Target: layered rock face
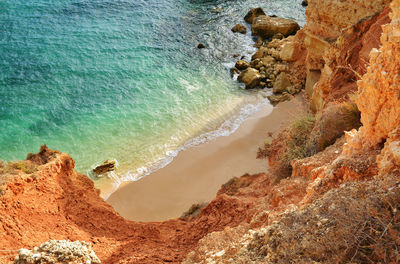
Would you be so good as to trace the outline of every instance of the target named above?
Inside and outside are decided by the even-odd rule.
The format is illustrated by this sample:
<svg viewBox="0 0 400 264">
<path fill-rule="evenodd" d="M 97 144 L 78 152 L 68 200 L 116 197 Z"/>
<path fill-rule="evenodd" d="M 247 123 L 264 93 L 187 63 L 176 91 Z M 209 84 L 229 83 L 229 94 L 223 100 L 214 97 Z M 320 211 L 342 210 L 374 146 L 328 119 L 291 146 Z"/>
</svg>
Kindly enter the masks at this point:
<svg viewBox="0 0 400 264">
<path fill-rule="evenodd" d="M 373 1 L 364 1 L 360 0 L 346 1 L 324 1 L 310 0 L 306 11 L 307 19 L 307 24 L 303 30 L 305 34 L 305 44 L 307 48 L 307 57 L 306 61 L 307 75 L 306 89 L 308 94 L 312 99 L 311 108 L 315 111 L 321 110 L 327 102 L 340 99 L 344 100 L 349 91 L 356 91 L 356 81 L 359 75 L 365 74 L 365 65 L 368 60 L 369 51 L 373 48 L 379 46 L 380 26 L 389 22 L 387 12 L 379 16 L 379 15 L 390 2 L 389 0 Z"/>
<path fill-rule="evenodd" d="M 251 222 L 254 225 L 247 227 L 241 226 L 210 234 L 200 240 L 198 247 L 188 255 L 185 263 L 380 263 L 400 263 L 400 255 L 397 250 L 400 245 L 400 169 L 400 106 L 399 102 L 400 86 L 400 0 L 394 0 L 391 5 L 390 24 L 384 25 L 380 49 L 372 49 L 371 56 L 366 72 L 358 82 L 357 105 L 361 112 L 362 128 L 348 132 L 333 145 L 313 156 L 292 162 L 293 171 L 291 177 L 282 181 L 271 189 L 280 191 L 281 198 L 289 195 L 288 186 L 297 187 L 295 183 L 300 179 L 308 179 L 308 185 L 302 198 L 286 206 L 285 211 L 278 215 L 274 214 L 268 206 L 261 209 Z M 364 44 L 357 49 L 359 62 L 373 44 L 371 36 L 378 37 L 380 26 L 389 20 L 386 12 L 361 22 L 349 29 L 346 34 L 340 36 L 336 44 L 349 47 L 337 51 L 352 50 L 351 48 L 358 38 Z M 338 53 L 335 60 L 347 55 L 350 59 L 351 53 Z M 364 3 L 364 7 L 384 2 L 373 1 Z M 264 202 L 270 206 L 274 203 L 266 198 Z M 367 24 L 369 29 L 360 35 Z M 334 1 L 338 5 L 345 1 Z M 343 94 L 350 92 L 346 89 Z M 314 31 L 319 32 L 315 26 Z M 328 48 L 334 50 L 334 46 Z M 256 219 L 262 219 L 259 223 Z M 338 86 L 332 85 L 334 89 Z"/>
<path fill-rule="evenodd" d="M 387 138 L 390 132 L 399 127 L 400 123 L 400 56 L 400 18 L 399 1 L 394 1 L 392 5 L 391 23 L 383 27 L 383 33 L 381 39 L 382 47 L 378 49 L 374 49 L 371 53 L 370 65 L 367 72 L 358 83 L 359 88 L 357 104 L 362 113 L 361 118 L 364 127 L 362 134 L 365 140 L 374 143 L 378 143 Z"/>
<path fill-rule="evenodd" d="M 343 1 L 331 0 L 325 1 L 309 0 L 307 9 L 306 10 L 307 23 L 306 25 L 307 33 L 316 36 L 325 40 L 334 40 L 342 34 L 342 30 L 353 26 L 363 19 L 374 15 L 381 12 L 391 1 L 389 0 L 376 0 L 372 1 L 360 0 L 351 0 Z"/>
</svg>

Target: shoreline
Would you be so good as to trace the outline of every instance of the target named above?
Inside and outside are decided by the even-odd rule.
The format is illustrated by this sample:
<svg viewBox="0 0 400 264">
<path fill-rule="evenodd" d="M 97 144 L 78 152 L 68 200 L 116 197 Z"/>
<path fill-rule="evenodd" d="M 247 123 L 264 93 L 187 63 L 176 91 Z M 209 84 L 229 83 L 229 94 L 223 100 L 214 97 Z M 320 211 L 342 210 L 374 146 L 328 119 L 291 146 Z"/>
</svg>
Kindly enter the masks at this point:
<svg viewBox="0 0 400 264">
<path fill-rule="evenodd" d="M 117 212 L 126 219 L 138 221 L 160 221 L 178 217 L 193 204 L 197 203 L 208 202 L 214 197 L 220 186 L 232 178 L 241 176 L 246 173 L 251 173 L 267 172 L 267 160 L 256 160 L 257 149 L 268 139 L 269 134 L 278 132 L 281 127 L 298 115 L 304 107 L 304 100 L 300 94 L 290 101 L 280 103 L 275 107 L 268 105 L 246 119 L 235 132 L 227 136 L 222 136 L 208 142 L 183 150 L 166 166 L 134 182 L 124 182 L 109 196 L 106 202 L 112 205 Z"/>
<path fill-rule="evenodd" d="M 194 147 L 211 142 L 220 137 L 226 137 L 236 132 L 245 121 L 265 108 L 272 108 L 272 105 L 266 100 L 267 96 L 267 93 L 258 91 L 258 97 L 262 97 L 262 99 L 258 98 L 257 103 L 250 103 L 243 105 L 237 112 L 233 109 L 231 112 L 227 112 L 224 116 L 230 116 L 219 127 L 212 131 L 206 132 L 187 140 L 182 146 L 166 155 L 165 157 L 149 165 L 145 165 L 140 168 L 144 168 L 142 174 L 135 173 L 132 180 L 132 171 L 125 166 L 125 170 L 118 168 L 118 172 L 112 171 L 108 172 L 106 176 L 101 177 L 94 181 L 95 187 L 101 190 L 100 196 L 105 200 L 106 200 L 116 191 L 123 186 L 140 180 L 145 177 L 163 168 L 169 164 L 182 152 Z M 83 174 L 96 176 L 93 173 L 94 166 L 93 166 Z M 235 111 L 235 115 L 231 113 Z"/>
</svg>

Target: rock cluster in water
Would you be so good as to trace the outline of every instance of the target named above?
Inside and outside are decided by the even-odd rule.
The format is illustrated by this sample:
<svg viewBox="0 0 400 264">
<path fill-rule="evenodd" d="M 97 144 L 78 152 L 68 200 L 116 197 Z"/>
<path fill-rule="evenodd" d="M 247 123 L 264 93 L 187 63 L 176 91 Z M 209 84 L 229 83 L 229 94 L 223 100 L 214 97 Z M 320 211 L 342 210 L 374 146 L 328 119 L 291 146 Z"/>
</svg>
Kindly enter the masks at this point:
<svg viewBox="0 0 400 264">
<path fill-rule="evenodd" d="M 237 81 L 244 83 L 246 89 L 261 88 L 273 88 L 274 95 L 268 97 L 273 104 L 289 99 L 293 95 L 299 92 L 304 87 L 304 79 L 296 75 L 290 74 L 293 62 L 300 58 L 303 48 L 291 35 L 295 34 L 300 28 L 295 21 L 274 16 L 266 16 L 262 8 L 252 8 L 244 18 L 245 21 L 252 24 L 252 35 L 257 36 L 257 41 L 255 45 L 258 49 L 249 62 L 242 59 L 238 60 L 235 65 L 231 70 L 232 76 L 238 74 Z M 239 28 L 236 24 L 235 31 Z"/>
<path fill-rule="evenodd" d="M 98 176 L 111 171 L 114 171 L 116 167 L 116 162 L 113 160 L 105 160 L 101 165 L 97 166 L 93 169 L 93 172 Z"/>
</svg>

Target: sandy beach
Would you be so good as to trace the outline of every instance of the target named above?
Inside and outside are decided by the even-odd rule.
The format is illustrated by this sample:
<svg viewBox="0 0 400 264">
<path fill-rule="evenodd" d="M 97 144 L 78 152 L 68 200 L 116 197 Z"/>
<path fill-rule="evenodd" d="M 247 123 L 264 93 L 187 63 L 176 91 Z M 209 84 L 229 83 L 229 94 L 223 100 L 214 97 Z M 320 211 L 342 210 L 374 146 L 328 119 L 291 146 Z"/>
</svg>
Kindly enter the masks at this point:
<svg viewBox="0 0 400 264">
<path fill-rule="evenodd" d="M 271 133 L 275 133 L 286 124 L 305 110 L 304 101 L 300 95 L 288 102 L 281 103 L 275 107 L 268 105 L 255 114 L 244 121 L 237 131 L 227 137 L 220 137 L 215 140 L 194 147 L 181 152 L 169 165 L 137 181 L 121 185 L 119 189 L 110 196 L 107 200 L 121 215 L 127 219 L 138 221 L 160 221 L 181 216 L 192 204 L 210 201 L 215 195 L 221 185 L 233 177 L 237 177 L 247 173 L 253 173 L 266 172 L 268 168 L 267 161 L 255 159 L 257 150 L 270 137 Z"/>
</svg>

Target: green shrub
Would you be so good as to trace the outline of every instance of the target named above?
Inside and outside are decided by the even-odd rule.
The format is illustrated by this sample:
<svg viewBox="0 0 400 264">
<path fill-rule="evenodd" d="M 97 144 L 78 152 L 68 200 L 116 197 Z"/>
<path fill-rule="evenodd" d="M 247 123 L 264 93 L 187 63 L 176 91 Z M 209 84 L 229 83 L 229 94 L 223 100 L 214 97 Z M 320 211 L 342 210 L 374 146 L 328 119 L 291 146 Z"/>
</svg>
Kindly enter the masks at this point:
<svg viewBox="0 0 400 264">
<path fill-rule="evenodd" d="M 37 171 L 37 165 L 30 162 L 24 161 L 14 161 L 16 162 L 10 161 L 8 164 L 3 167 L 3 173 L 9 173 L 14 174 L 18 172 L 16 171 L 21 171 L 25 173 L 30 174 Z"/>
</svg>

